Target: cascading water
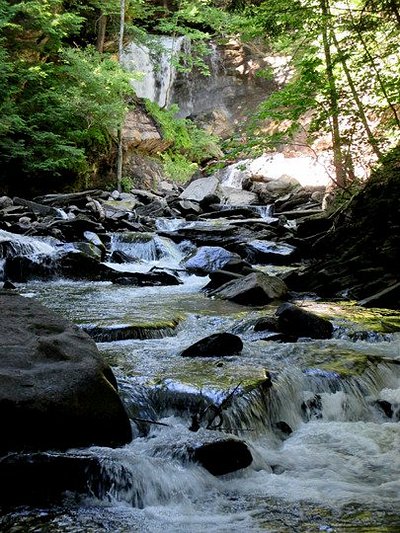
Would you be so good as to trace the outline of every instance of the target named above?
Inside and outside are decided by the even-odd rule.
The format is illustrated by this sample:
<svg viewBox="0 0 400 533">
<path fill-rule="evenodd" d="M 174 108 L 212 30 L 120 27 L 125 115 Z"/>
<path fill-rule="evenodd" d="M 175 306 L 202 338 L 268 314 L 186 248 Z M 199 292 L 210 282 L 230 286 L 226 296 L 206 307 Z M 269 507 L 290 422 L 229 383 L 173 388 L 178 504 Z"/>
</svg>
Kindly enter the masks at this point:
<svg viewBox="0 0 400 533">
<path fill-rule="evenodd" d="M 4 280 L 6 261 L 9 258 L 16 256 L 27 256 L 33 260 L 40 262 L 43 258 L 55 255 L 56 249 L 53 245 L 43 240 L 33 238 L 8 232 L 4 230 L 0 230 L 0 280 Z"/>
<path fill-rule="evenodd" d="M 188 533 L 217 532 L 351 531 L 354 525 L 365 531 L 397 531 L 400 524 L 397 509 L 400 502 L 400 429 L 397 412 L 400 396 L 400 339 L 398 334 L 379 338 L 380 342 L 354 341 L 340 334 L 342 322 L 334 339 L 281 344 L 261 340 L 243 325 L 271 312 L 268 308 L 248 310 L 229 302 L 207 299 L 199 290 L 208 280 L 192 276 L 181 286 L 151 287 L 115 286 L 109 283 L 68 282 L 32 283 L 21 291 L 37 298 L 79 324 L 101 320 L 114 325 L 126 320 L 158 323 L 167 320 L 181 321 L 175 331 L 164 338 L 132 338 L 99 344 L 100 350 L 113 367 L 134 428 L 135 439 L 120 449 L 93 447 L 78 453 L 100 460 L 101 477 L 87 482 L 92 494 L 68 500 L 59 506 L 6 513 L 0 520 L 1 531 L 53 531 L 57 533 L 159 531 Z M 190 450 L 203 443 L 217 440 L 227 435 L 246 441 L 254 460 L 246 469 L 217 478 L 190 459 Z M 119 250 L 133 257 L 132 268 L 137 268 L 139 258 L 147 268 L 166 259 L 177 265 L 180 249 L 169 240 L 150 234 L 114 234 L 109 252 Z M 180 358 L 179 353 L 193 342 L 218 331 L 238 331 L 244 341 L 243 354 L 224 358 Z M 219 429 L 206 429 L 206 415 L 197 432 L 189 431 L 193 413 L 213 404 L 216 408 L 231 398 L 223 410 Z M 393 406 L 392 413 L 382 410 L 385 400 Z"/>
<path fill-rule="evenodd" d="M 126 69 L 139 75 L 131 80 L 132 85 L 137 95 L 142 98 L 145 98 L 157 103 L 161 107 L 167 107 L 171 102 L 172 89 L 176 78 L 176 65 L 179 59 L 179 55 L 187 45 L 187 39 L 184 37 L 174 37 L 160 36 L 154 39 L 153 47 L 143 44 L 139 45 L 131 42 L 126 48 L 121 58 L 122 63 Z"/>
</svg>

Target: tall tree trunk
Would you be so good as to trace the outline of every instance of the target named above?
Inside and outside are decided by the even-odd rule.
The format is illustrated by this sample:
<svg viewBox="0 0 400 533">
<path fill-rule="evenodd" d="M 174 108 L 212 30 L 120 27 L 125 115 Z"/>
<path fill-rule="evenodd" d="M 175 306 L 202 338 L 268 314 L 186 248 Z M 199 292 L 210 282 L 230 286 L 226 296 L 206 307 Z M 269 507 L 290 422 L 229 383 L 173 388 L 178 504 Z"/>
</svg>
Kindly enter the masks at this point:
<svg viewBox="0 0 400 533">
<path fill-rule="evenodd" d="M 350 88 L 351 93 L 358 110 L 359 116 L 364 128 L 367 135 L 368 140 L 375 154 L 379 160 L 382 158 L 382 154 L 379 148 L 377 141 L 374 136 L 369 125 L 368 120 L 365 113 L 364 108 L 356 88 L 346 61 L 346 60 L 336 36 L 332 28 L 331 29 L 331 36 L 337 50 L 339 59 L 341 63 L 346 76 L 347 81 Z"/>
<path fill-rule="evenodd" d="M 339 123 L 339 99 L 334 74 L 332 57 L 329 36 L 330 12 L 328 0 L 320 0 L 320 4 L 322 15 L 322 35 L 327 77 L 329 89 L 329 103 L 331 119 L 332 140 L 333 152 L 333 159 L 336 175 L 336 183 L 340 188 L 345 188 L 347 184 L 346 172 L 342 150 L 342 144 Z"/>
<path fill-rule="evenodd" d="M 368 48 L 367 42 L 365 40 L 363 34 L 354 18 L 350 4 L 347 1 L 348 8 L 350 15 L 353 29 L 355 30 L 362 45 L 365 53 L 376 75 L 376 78 L 388 105 L 392 112 L 396 125 L 400 130 L 400 119 L 396 107 L 391 100 L 387 91 L 385 85 L 384 81 L 381 76 L 377 65 Z"/>
<path fill-rule="evenodd" d="M 103 14 L 101 14 L 98 20 L 97 42 L 96 45 L 97 50 L 101 53 L 103 53 L 106 33 L 107 19 L 107 15 Z"/>
<path fill-rule="evenodd" d="M 117 190 L 121 191 L 122 176 L 123 166 L 123 155 L 122 132 L 122 125 L 121 123 L 118 133 L 118 144 L 117 167 Z M 120 25 L 118 47 L 118 59 L 121 64 L 121 61 L 123 50 L 124 33 L 125 21 L 125 0 L 120 0 Z"/>
</svg>

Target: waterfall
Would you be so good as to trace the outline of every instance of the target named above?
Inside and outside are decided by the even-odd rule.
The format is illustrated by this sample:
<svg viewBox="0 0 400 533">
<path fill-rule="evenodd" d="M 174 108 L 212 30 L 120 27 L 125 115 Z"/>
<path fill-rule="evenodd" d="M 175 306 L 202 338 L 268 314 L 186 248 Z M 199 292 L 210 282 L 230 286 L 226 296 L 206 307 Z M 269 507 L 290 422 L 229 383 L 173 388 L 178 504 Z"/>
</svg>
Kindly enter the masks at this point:
<svg viewBox="0 0 400 533">
<path fill-rule="evenodd" d="M 34 256 L 43 254 L 50 255 L 54 254 L 55 250 L 53 246 L 41 240 L 21 235 L 11 233 L 4 230 L 0 230 L 0 258 L 4 259 L 8 257 L 12 257 L 18 255 Z"/>
<path fill-rule="evenodd" d="M 179 55 L 188 45 L 188 40 L 183 36 L 175 37 L 161 36 L 154 39 L 154 46 L 150 47 L 144 44 L 130 43 L 126 48 L 122 56 L 121 61 L 123 65 L 128 71 L 141 74 L 139 78 L 138 76 L 132 78 L 131 83 L 137 95 L 142 98 L 145 98 L 157 103 L 161 107 L 167 107 L 171 102 L 172 90 L 177 74 L 177 70 L 176 66 L 179 59 Z"/>
</svg>

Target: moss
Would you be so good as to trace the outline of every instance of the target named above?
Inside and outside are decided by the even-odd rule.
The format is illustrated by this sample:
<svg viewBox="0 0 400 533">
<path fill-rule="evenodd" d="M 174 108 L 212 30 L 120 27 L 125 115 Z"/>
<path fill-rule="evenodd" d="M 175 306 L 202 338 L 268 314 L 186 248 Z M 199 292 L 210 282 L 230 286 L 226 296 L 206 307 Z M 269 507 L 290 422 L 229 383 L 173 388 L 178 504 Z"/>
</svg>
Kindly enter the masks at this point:
<svg viewBox="0 0 400 533">
<path fill-rule="evenodd" d="M 356 302 L 341 301 L 337 302 L 302 302 L 301 305 L 310 311 L 315 312 L 320 316 L 334 321 L 336 325 L 343 326 L 351 330 L 359 330 L 358 326 L 362 326 L 363 330 L 373 331 L 379 333 L 392 333 L 400 330 L 400 312 L 394 310 L 379 308 L 365 308 L 358 306 Z"/>
</svg>

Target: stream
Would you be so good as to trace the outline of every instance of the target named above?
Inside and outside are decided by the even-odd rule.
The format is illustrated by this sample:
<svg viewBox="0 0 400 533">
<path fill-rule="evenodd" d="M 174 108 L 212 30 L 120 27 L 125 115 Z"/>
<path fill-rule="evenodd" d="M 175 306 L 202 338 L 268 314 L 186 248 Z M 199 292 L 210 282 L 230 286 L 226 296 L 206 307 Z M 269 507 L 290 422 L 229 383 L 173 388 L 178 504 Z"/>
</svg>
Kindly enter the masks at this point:
<svg viewBox="0 0 400 533">
<path fill-rule="evenodd" d="M 350 302 L 301 301 L 301 305 L 332 320 L 335 328 L 333 339 L 280 343 L 263 339 L 252 327 L 257 318 L 275 313 L 276 306 L 249 308 L 225 301 L 207 298 L 202 291 L 209 278 L 185 274 L 182 285 L 161 287 L 120 286 L 107 282 L 56 281 L 18 284 L 20 294 L 32 297 L 86 329 L 100 327 L 107 332 L 126 324 L 137 326 L 140 338 L 113 341 L 112 335 L 97 338 L 99 350 L 112 367 L 130 417 L 156 421 L 164 425 L 132 423 L 135 437 L 131 443 L 118 449 L 94 447 L 79 452 L 101 458 L 108 484 L 101 496 L 67 495 L 62 504 L 46 507 L 25 507 L 1 510 L 0 529 L 3 533 L 32 532 L 82 533 L 117 532 L 250 532 L 330 531 L 398 532 L 400 528 L 400 412 L 400 334 L 395 332 L 400 316 L 394 311 L 361 309 Z M 249 467 L 217 478 L 187 457 L 187 447 L 225 433 L 233 434 L 248 444 L 254 459 Z M 127 244 L 116 238 L 112 246 L 137 258 L 137 262 L 117 268 L 145 271 L 154 266 L 177 268 L 183 255 L 182 248 L 159 236 L 155 254 L 154 241 Z M 240 335 L 245 347 L 240 355 L 221 358 L 180 358 L 179 353 L 197 340 L 222 330 Z M 225 411 L 221 430 L 190 432 L 191 409 L 204 399 L 218 405 L 233 392 L 233 401 Z M 383 400 L 394 406 L 391 418 L 379 406 Z M 268 376 L 272 379 L 272 388 L 262 386 Z"/>
</svg>

